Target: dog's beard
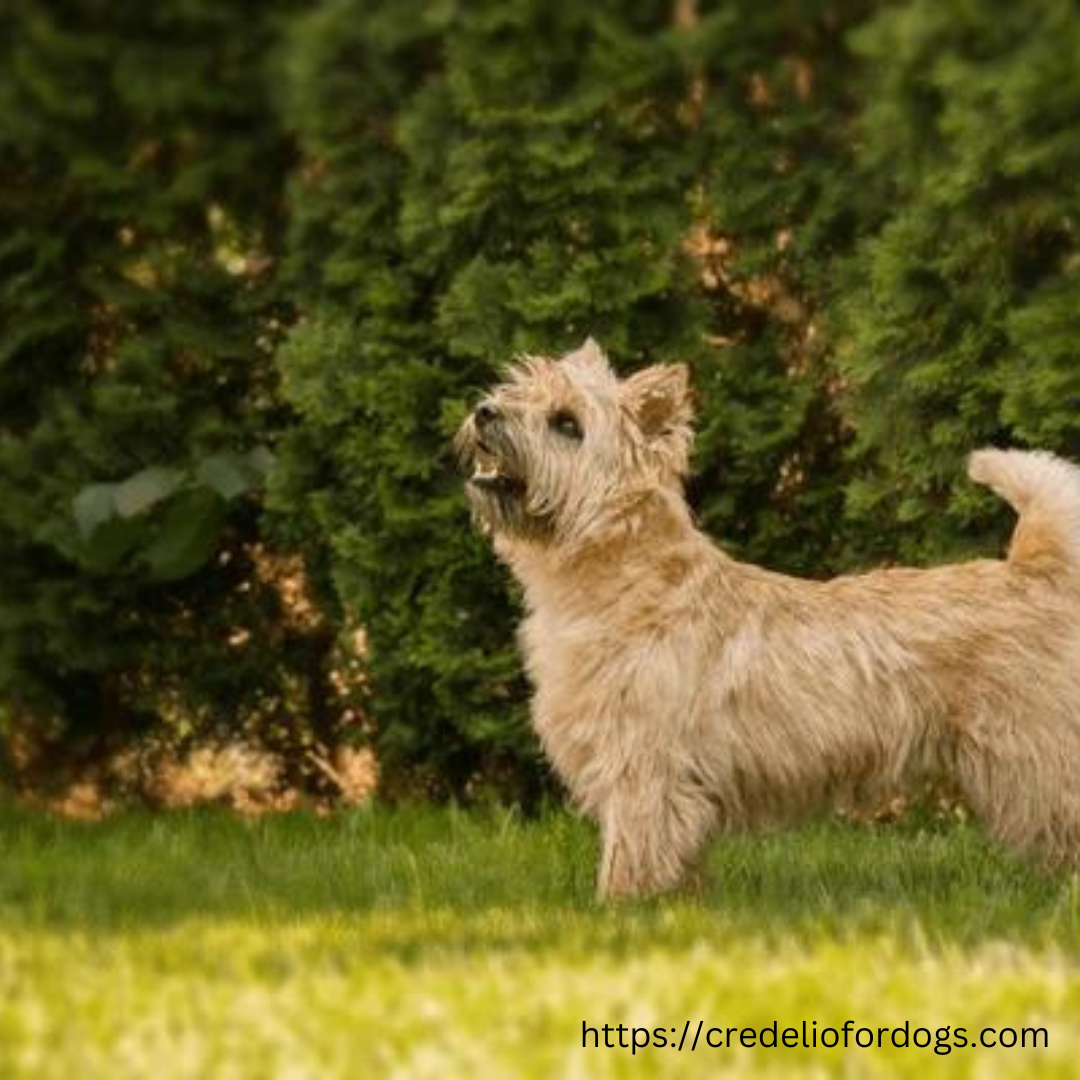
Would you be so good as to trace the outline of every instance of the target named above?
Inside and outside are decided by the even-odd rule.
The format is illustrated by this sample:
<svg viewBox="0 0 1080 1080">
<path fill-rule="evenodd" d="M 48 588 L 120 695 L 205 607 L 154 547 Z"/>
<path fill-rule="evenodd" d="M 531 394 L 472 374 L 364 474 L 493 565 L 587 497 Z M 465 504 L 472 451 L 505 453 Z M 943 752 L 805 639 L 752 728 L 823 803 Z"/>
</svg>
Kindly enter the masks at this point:
<svg viewBox="0 0 1080 1080">
<path fill-rule="evenodd" d="M 553 527 L 550 515 L 534 513 L 530 508 L 530 487 L 525 459 L 513 439 L 503 430 L 486 430 L 481 434 L 470 421 L 458 437 L 458 447 L 462 462 L 469 474 L 466 481 L 466 494 L 477 526 L 486 534 L 499 534 L 525 539 L 540 540 L 551 535 Z"/>
</svg>

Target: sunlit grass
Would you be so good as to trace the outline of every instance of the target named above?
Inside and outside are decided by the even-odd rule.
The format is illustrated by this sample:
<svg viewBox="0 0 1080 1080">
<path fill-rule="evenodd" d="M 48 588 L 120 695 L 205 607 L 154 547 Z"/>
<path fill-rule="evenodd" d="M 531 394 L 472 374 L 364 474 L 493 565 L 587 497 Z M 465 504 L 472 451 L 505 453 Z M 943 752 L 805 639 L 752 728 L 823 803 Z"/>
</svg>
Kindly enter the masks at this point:
<svg viewBox="0 0 1080 1080">
<path fill-rule="evenodd" d="M 560 812 L 530 823 L 511 815 L 426 810 L 362 811 L 328 820 L 293 815 L 247 822 L 219 814 L 131 815 L 97 825 L 62 823 L 10 810 L 0 813 L 0 1078 L 357 1077 L 590 1076 L 853 1075 L 1075 1076 L 1080 1053 L 1080 900 L 1071 878 L 1043 875 L 988 844 L 974 827 L 911 822 L 896 827 L 819 822 L 796 831 L 723 841 L 711 853 L 711 885 L 701 894 L 614 908 L 599 907 L 591 896 L 595 839 L 589 827 Z M 658 1027 L 755 1025 L 839 1025 L 850 1018 L 859 1026 L 966 1026 L 970 1035 L 987 1024 L 1047 1028 L 1048 1050 L 955 1049 L 946 1057 L 927 1049 L 683 1049 L 582 1049 L 582 1023 Z"/>
</svg>

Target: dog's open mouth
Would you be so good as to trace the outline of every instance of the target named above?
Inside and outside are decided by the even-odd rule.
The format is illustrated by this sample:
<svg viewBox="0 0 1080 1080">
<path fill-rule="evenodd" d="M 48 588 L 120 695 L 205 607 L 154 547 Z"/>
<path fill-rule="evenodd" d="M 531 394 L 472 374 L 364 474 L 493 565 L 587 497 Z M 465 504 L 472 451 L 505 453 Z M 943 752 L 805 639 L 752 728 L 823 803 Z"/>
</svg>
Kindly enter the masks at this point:
<svg viewBox="0 0 1080 1080">
<path fill-rule="evenodd" d="M 520 496 L 525 493 L 525 484 L 520 478 L 507 471 L 495 453 L 485 443 L 477 441 L 474 459 L 474 470 L 468 482 L 475 487 L 497 494 Z"/>
</svg>

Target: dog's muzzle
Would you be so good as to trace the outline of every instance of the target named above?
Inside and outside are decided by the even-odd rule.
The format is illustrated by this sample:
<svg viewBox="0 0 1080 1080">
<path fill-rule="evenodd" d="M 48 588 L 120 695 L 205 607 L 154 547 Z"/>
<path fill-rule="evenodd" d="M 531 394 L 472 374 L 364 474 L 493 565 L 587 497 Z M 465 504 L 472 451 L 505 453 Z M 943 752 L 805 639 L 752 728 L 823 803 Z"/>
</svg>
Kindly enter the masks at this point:
<svg viewBox="0 0 1080 1080">
<path fill-rule="evenodd" d="M 490 494 L 508 496 L 524 495 L 525 483 L 505 466 L 505 454 L 499 451 L 501 413 L 492 402 L 482 402 L 474 411 L 472 418 L 473 437 L 472 442 L 472 459 L 473 471 L 467 482 L 473 487 Z"/>
</svg>

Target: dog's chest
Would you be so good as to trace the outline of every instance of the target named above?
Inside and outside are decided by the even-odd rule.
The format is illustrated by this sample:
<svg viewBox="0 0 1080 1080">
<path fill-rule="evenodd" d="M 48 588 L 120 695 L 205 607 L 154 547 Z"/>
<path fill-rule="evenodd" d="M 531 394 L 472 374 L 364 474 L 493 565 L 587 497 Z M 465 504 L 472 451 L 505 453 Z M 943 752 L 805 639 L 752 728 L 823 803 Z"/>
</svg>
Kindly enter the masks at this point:
<svg viewBox="0 0 1080 1080">
<path fill-rule="evenodd" d="M 563 618 L 533 614 L 522 624 L 519 635 L 527 670 L 535 688 L 538 706 L 546 713 L 560 714 L 559 718 L 569 720 L 569 714 L 595 715 L 597 711 L 609 706 L 609 700 L 626 665 L 626 644 L 589 617 Z"/>
<path fill-rule="evenodd" d="M 534 691 L 532 721 L 548 757 L 585 807 L 608 779 L 618 774 L 641 748 L 637 745 L 645 735 L 635 703 L 641 698 L 643 672 L 647 671 L 640 642 L 634 638 L 613 633 L 611 628 L 585 616 L 570 619 L 533 614 L 521 625 L 520 640 Z"/>
</svg>

